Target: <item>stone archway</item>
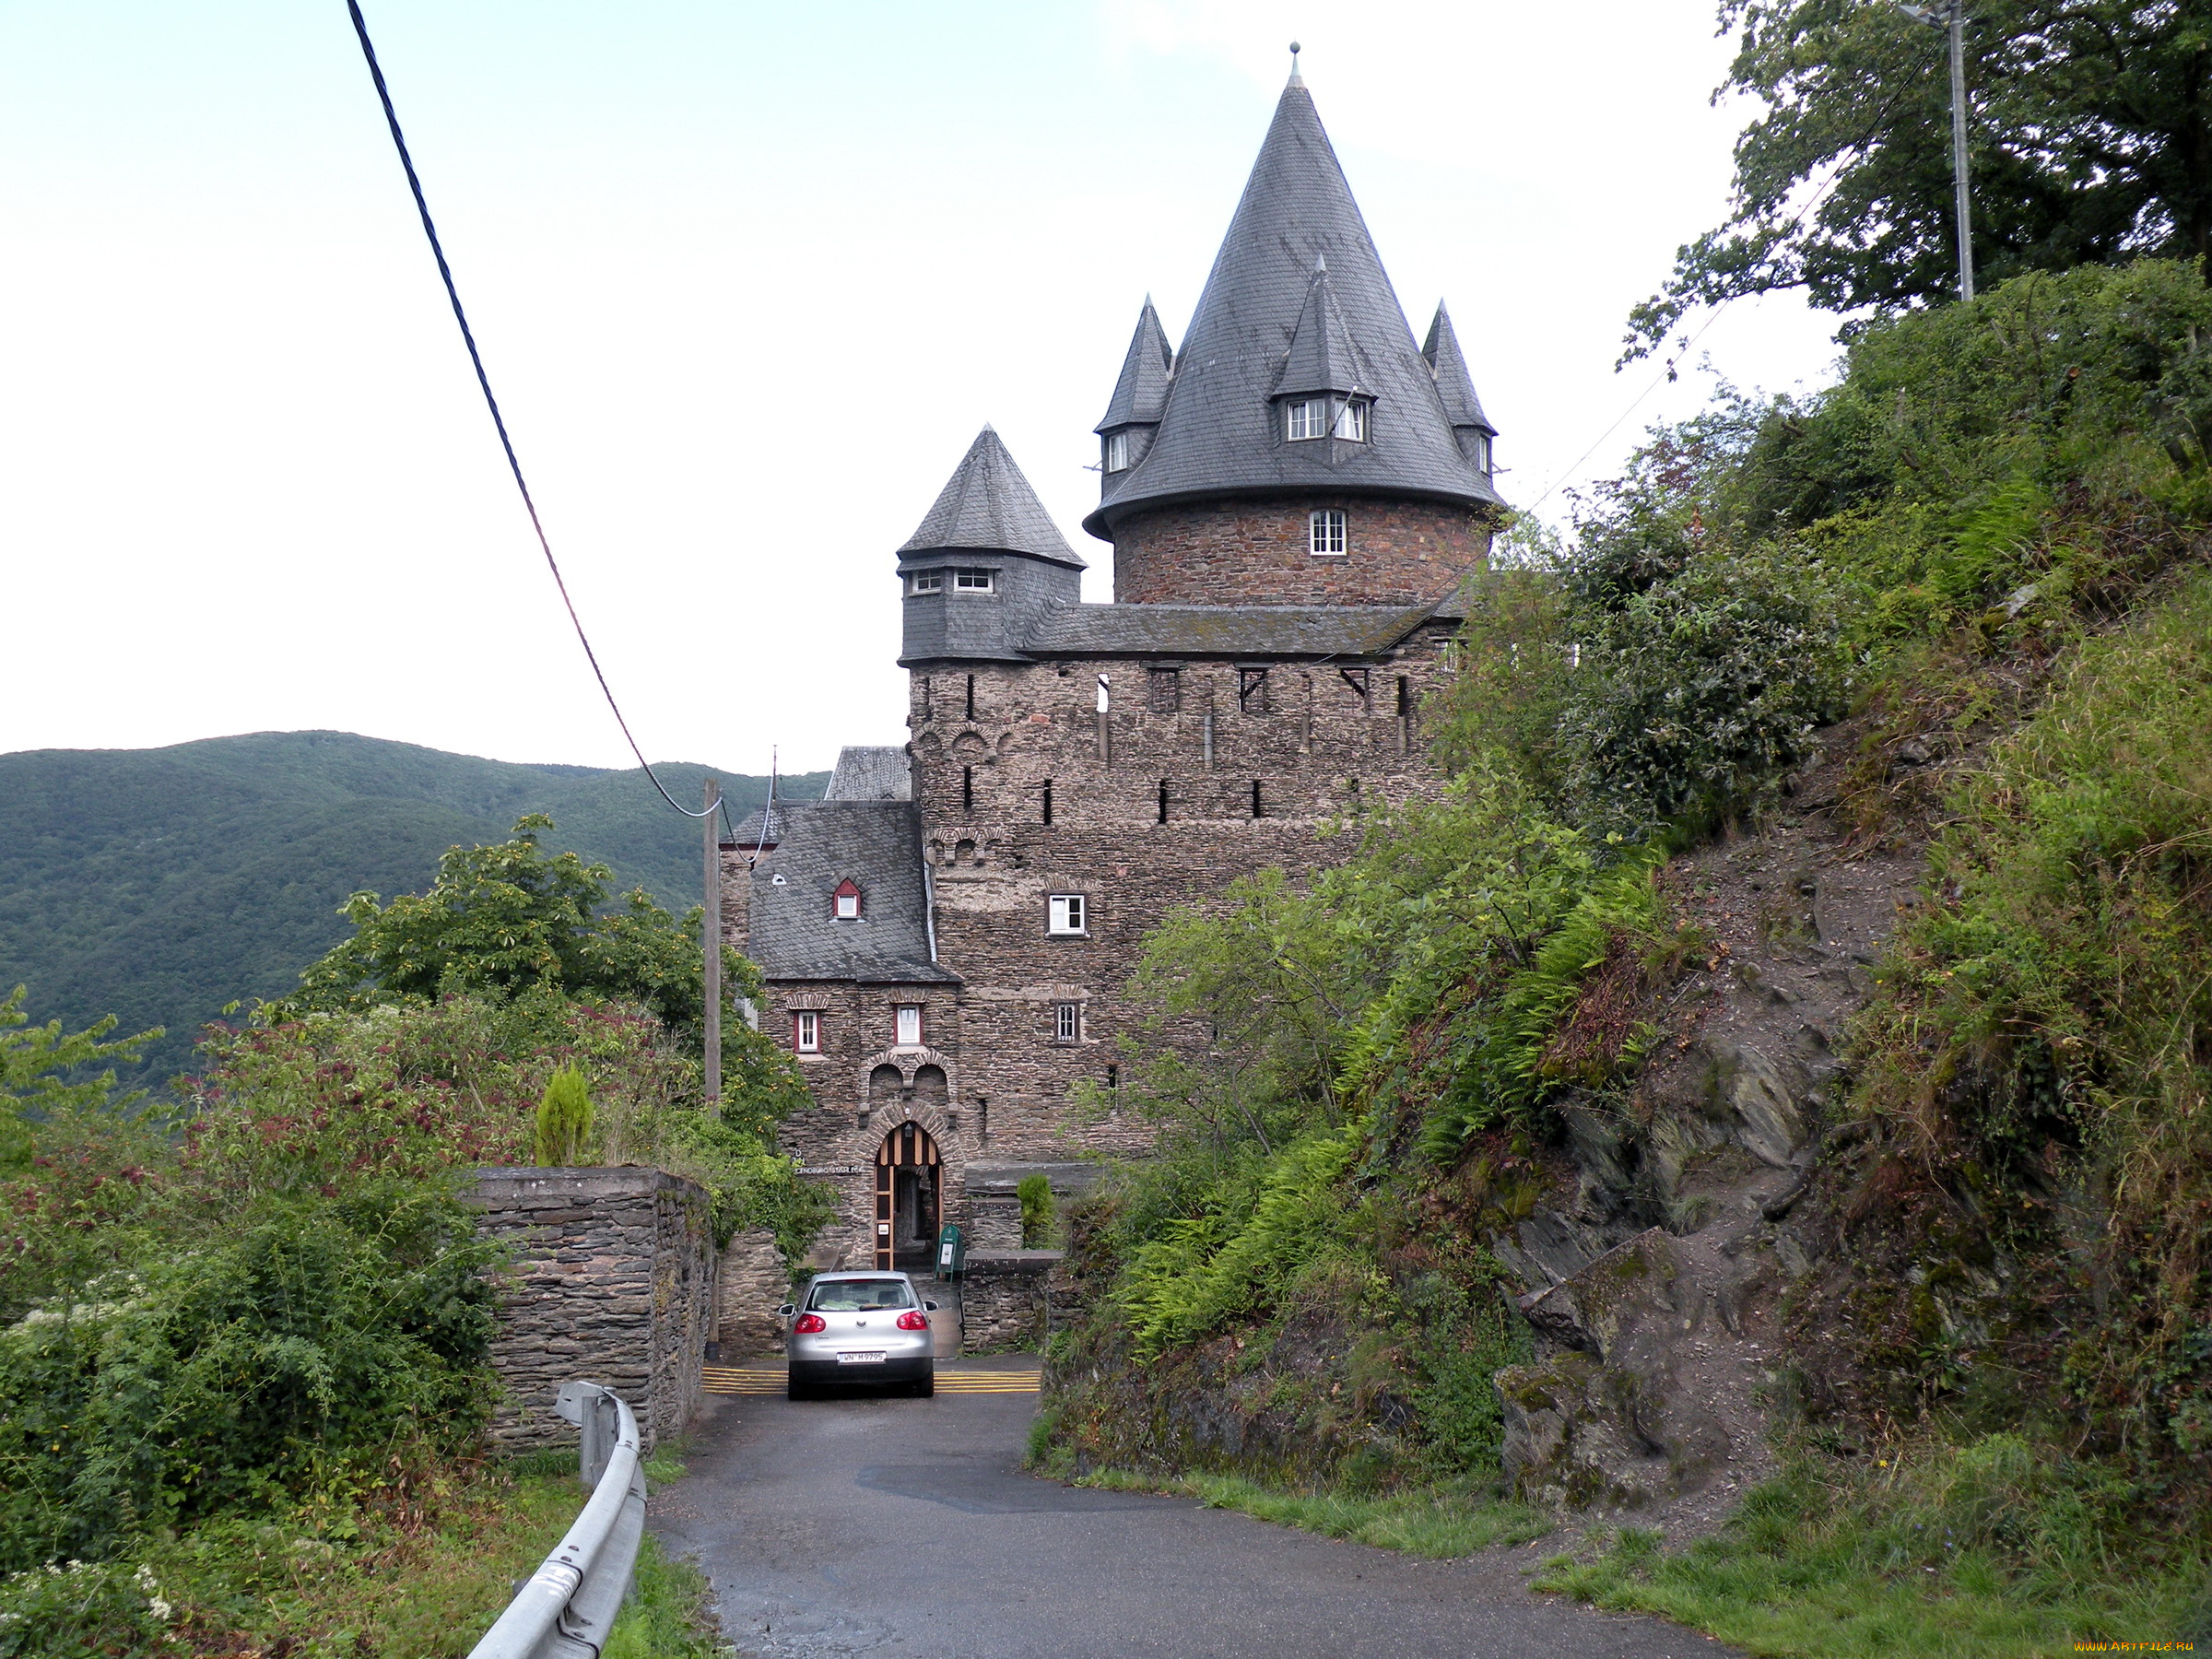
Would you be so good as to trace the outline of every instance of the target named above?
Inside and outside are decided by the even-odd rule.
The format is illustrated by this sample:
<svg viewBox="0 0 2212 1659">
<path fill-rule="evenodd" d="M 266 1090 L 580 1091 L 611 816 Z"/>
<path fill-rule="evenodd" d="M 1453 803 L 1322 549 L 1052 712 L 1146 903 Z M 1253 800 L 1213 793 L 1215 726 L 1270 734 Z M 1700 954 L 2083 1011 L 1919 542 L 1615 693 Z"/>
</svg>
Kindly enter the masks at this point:
<svg viewBox="0 0 2212 1659">
<path fill-rule="evenodd" d="M 893 1126 L 877 1147 L 875 1159 L 875 1266 L 880 1270 L 930 1271 L 934 1267 L 935 1241 L 942 1211 L 942 1167 L 935 1140 L 920 1124 L 908 1121 Z"/>
</svg>

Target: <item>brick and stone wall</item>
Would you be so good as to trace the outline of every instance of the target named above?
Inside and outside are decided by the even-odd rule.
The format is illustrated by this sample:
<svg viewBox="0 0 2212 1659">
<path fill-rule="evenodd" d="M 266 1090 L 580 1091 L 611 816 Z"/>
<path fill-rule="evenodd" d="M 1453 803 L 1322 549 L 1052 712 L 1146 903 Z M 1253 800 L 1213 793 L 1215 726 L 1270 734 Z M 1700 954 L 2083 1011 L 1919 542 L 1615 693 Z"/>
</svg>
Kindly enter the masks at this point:
<svg viewBox="0 0 2212 1659">
<path fill-rule="evenodd" d="M 873 1265 L 873 1162 L 888 1131 L 911 1119 L 931 1134 L 942 1161 L 941 1219 L 970 1227 L 972 1244 L 1012 1245 L 1002 1202 L 970 1203 L 968 1165 L 1073 1161 L 1086 1152 L 1142 1153 L 1149 1125 L 1113 1106 L 1123 1059 L 1118 1041 L 1142 1018 L 1123 994 L 1147 933 L 1178 906 L 1214 898 L 1239 874 L 1273 865 L 1299 871 L 1346 854 L 1354 838 L 1319 839 L 1319 825 L 1439 791 L 1441 780 L 1429 762 L 1421 704 L 1450 671 L 1445 650 L 1456 625 L 1440 619 L 1388 653 L 1357 663 L 1260 665 L 1226 659 L 1153 664 L 1119 657 L 912 675 L 912 781 L 923 820 L 940 959 L 964 983 L 771 982 L 763 1000 L 762 1029 L 788 1043 L 794 1010 L 817 1012 L 821 1053 L 796 1057 L 817 1102 L 782 1125 L 782 1145 L 835 1192 L 841 1209 L 821 1244 L 853 1266 Z M 1048 934 L 1047 899 L 1071 891 L 1086 898 L 1088 927 L 1079 937 Z M 895 1047 L 894 1008 L 923 1006 L 923 1046 Z M 725 899 L 724 936 L 743 948 L 744 909 Z M 725 853 L 728 893 L 750 888 L 744 858 Z M 1060 1040 L 1061 1005 L 1078 1009 L 1074 1041 Z M 1100 677 L 1108 679 L 1110 709 L 1096 709 Z"/>
<path fill-rule="evenodd" d="M 511 1243 L 513 1256 L 491 1359 L 505 1391 L 491 1430 L 496 1442 L 510 1451 L 573 1444 L 578 1431 L 554 1415 L 551 1406 L 559 1384 L 578 1379 L 599 1382 L 619 1393 L 636 1415 L 645 1449 L 682 1430 L 701 1402 L 700 1363 L 714 1308 L 714 1258 L 710 1195 L 696 1183 L 657 1170 L 628 1167 L 610 1169 L 491 1168 L 478 1171 L 475 1196 L 482 1232 Z"/>
<path fill-rule="evenodd" d="M 1485 559 L 1493 520 L 1479 508 L 1409 500 L 1302 495 L 1179 504 L 1117 516 L 1113 526 L 1115 601 L 1126 604 L 1230 605 L 1415 604 L 1441 600 Z M 1310 514 L 1316 510 L 1336 510 L 1346 514 L 1347 547 L 1345 556 L 1314 556 L 1310 549 Z"/>
</svg>

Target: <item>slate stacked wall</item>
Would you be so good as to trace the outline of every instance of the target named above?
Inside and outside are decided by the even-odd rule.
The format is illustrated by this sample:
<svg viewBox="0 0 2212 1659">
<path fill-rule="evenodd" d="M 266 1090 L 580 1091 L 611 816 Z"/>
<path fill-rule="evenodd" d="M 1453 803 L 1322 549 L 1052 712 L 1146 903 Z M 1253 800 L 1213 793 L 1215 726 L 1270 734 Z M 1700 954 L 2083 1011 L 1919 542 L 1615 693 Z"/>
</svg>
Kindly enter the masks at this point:
<svg viewBox="0 0 2212 1659">
<path fill-rule="evenodd" d="M 491 1360 L 506 1394 L 494 1418 L 492 1439 L 505 1450 L 573 1445 L 577 1431 L 553 1414 L 551 1404 L 560 1383 L 582 1379 L 612 1387 L 633 1407 L 646 1451 L 683 1430 L 702 1401 L 700 1361 L 716 1305 L 711 1199 L 698 1184 L 657 1170 L 494 1168 L 478 1171 L 476 1196 L 480 1230 L 513 1249 Z"/>
</svg>

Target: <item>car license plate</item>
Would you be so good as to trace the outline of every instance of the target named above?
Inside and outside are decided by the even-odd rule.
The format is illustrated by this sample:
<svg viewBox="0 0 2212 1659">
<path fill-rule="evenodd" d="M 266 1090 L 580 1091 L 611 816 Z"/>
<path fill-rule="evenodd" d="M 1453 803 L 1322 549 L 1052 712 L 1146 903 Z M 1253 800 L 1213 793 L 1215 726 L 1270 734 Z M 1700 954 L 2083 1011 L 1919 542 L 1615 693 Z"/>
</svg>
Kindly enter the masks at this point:
<svg viewBox="0 0 2212 1659">
<path fill-rule="evenodd" d="M 882 1352 L 852 1352 L 841 1353 L 838 1357 L 840 1365 L 882 1363 L 886 1355 Z"/>
</svg>

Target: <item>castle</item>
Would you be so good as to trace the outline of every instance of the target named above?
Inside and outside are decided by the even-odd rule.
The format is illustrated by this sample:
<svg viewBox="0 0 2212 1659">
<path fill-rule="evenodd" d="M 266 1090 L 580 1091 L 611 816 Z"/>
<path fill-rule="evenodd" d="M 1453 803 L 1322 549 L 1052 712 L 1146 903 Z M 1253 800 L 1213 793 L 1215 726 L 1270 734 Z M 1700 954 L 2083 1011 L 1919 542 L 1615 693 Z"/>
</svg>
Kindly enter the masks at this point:
<svg viewBox="0 0 2212 1659">
<path fill-rule="evenodd" d="M 960 1221 L 979 1247 L 1018 1244 L 1014 1181 L 1092 1150 L 1141 1151 L 1147 1126 L 1114 1110 L 1122 1035 L 1136 1018 L 1123 994 L 1146 934 L 1176 907 L 1218 893 L 1240 872 L 1312 866 L 1327 855 L 1316 825 L 1438 786 L 1418 724 L 1423 694 L 1450 670 L 1461 582 L 1485 558 L 1497 512 L 1488 424 L 1443 307 L 1418 347 L 1300 76 L 1292 73 L 1178 353 L 1147 299 L 1100 426 L 1101 499 L 1083 528 L 1113 547 L 1113 603 L 1080 602 L 1081 559 L 1055 526 L 997 435 L 986 427 L 898 557 L 911 700 L 906 747 L 844 750 L 824 800 L 754 816 L 723 847 L 724 937 L 763 970 L 761 1029 L 791 1045 L 817 1101 L 784 1125 L 784 1146 L 840 1193 L 841 1216 L 824 1241 L 850 1265 L 926 1267 L 937 1226 Z"/>
</svg>

